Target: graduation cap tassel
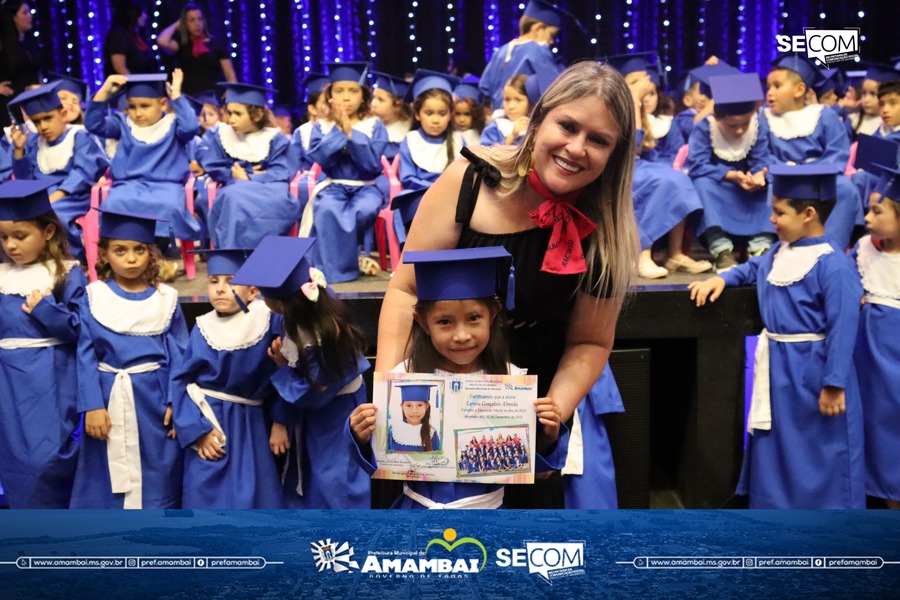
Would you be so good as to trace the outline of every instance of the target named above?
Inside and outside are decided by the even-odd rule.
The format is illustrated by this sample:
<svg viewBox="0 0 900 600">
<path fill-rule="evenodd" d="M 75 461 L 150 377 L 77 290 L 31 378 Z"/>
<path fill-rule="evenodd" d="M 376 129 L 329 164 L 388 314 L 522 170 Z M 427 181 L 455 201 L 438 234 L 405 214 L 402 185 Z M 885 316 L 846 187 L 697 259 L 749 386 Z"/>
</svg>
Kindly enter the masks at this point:
<svg viewBox="0 0 900 600">
<path fill-rule="evenodd" d="M 232 292 L 236 302 L 240 308 L 245 314 L 250 312 L 248 307 L 242 300 L 232 288 Z"/>
<path fill-rule="evenodd" d="M 511 264 L 507 284 L 506 306 L 507 310 L 511 311 L 515 309 L 515 268 Z"/>
</svg>

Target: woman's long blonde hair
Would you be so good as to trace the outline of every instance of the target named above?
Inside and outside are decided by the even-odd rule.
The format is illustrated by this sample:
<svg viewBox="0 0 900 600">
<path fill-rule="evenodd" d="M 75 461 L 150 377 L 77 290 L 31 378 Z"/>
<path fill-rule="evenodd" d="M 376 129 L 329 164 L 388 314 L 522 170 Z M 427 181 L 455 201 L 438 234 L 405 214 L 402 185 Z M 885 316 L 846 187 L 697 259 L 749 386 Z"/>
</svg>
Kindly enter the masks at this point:
<svg viewBox="0 0 900 600">
<path fill-rule="evenodd" d="M 500 196 L 510 196 L 526 186 L 526 178 L 518 174 L 521 166 L 523 170 L 530 167 L 536 132 L 551 109 L 587 97 L 593 97 L 603 101 L 619 128 L 619 137 L 601 176 L 584 188 L 576 204 L 598 227 L 592 236 L 586 258 L 588 269 L 582 277 L 582 283 L 599 267 L 600 277 L 591 282 L 591 291 L 599 294 L 607 289 L 611 299 L 624 299 L 636 269 L 640 246 L 632 198 L 632 182 L 634 166 L 635 130 L 635 107 L 631 93 L 622 76 L 611 67 L 592 61 L 582 61 L 572 65 L 557 77 L 533 108 L 523 143 L 517 146 L 474 147 L 473 151 L 496 166 L 501 171 L 501 184 L 496 190 Z"/>
</svg>

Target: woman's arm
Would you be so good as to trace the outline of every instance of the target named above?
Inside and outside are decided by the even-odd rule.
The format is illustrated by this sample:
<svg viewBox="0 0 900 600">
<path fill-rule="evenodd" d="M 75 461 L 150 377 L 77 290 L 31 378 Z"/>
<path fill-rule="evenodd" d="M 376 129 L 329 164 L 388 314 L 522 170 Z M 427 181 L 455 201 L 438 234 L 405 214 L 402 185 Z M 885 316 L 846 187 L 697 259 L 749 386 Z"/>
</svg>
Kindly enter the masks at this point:
<svg viewBox="0 0 900 600">
<path fill-rule="evenodd" d="M 220 60 L 221 67 L 226 81 L 229 82 L 237 82 L 237 80 L 232 61 L 230 58 L 224 58 Z"/>
<path fill-rule="evenodd" d="M 560 411 L 560 419 L 564 422 L 570 418 L 606 367 L 613 345 L 617 320 L 622 301 L 613 299 L 600 299 L 580 292 L 570 315 L 566 338 L 566 346 L 549 389 L 547 396 L 554 399 Z"/>
<path fill-rule="evenodd" d="M 460 159 L 451 164 L 423 196 L 405 246 L 406 250 L 431 250 L 456 248 L 462 227 L 455 222 L 456 202 L 465 170 L 469 163 L 464 159 Z M 412 326 L 412 308 L 417 300 L 415 278 L 413 267 L 402 262 L 390 280 L 384 299 L 379 319 L 376 371 L 388 371 L 404 359 L 406 343 Z"/>
<path fill-rule="evenodd" d="M 130 73 L 126 65 L 126 54 L 112 54 L 110 57 L 113 68 L 116 74 L 123 75 L 129 75 Z"/>
<path fill-rule="evenodd" d="M 157 37 L 157 43 L 162 49 L 172 54 L 177 54 L 180 48 L 179 43 L 173 40 L 172 37 L 178 27 L 180 20 L 178 20 L 163 30 Z"/>
</svg>

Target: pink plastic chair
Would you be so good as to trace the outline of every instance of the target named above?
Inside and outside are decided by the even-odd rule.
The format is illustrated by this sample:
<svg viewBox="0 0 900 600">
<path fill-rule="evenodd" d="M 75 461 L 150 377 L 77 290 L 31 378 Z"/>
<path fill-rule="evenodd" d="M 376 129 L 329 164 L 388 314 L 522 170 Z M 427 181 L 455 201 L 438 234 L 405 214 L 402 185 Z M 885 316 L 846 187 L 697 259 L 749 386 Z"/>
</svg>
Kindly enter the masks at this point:
<svg viewBox="0 0 900 600">
<path fill-rule="evenodd" d="M 848 162 L 845 169 L 845 174 L 848 178 L 852 176 L 857 170 L 855 167 L 855 163 L 857 151 L 858 142 L 853 142 L 850 147 L 850 153 Z"/>
<path fill-rule="evenodd" d="M 678 170 L 682 170 L 687 157 L 688 156 L 689 146 L 688 144 L 683 144 L 679 149 L 674 160 L 672 165 L 674 169 Z"/>
</svg>

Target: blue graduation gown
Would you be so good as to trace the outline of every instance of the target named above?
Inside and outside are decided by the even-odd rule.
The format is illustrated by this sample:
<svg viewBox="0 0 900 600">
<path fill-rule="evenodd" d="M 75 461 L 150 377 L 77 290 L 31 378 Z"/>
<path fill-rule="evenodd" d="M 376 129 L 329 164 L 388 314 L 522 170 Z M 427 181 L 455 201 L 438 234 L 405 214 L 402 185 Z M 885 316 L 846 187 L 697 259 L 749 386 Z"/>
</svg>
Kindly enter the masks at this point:
<svg viewBox="0 0 900 600">
<path fill-rule="evenodd" d="M 635 162 L 633 181 L 633 200 L 640 236 L 641 248 L 645 249 L 650 247 L 690 214 L 702 209 L 701 201 L 689 177 L 680 171 L 675 170 L 669 165 L 651 161 L 638 157 Z"/>
<path fill-rule="evenodd" d="M 13 146 L 9 138 L 4 132 L 0 132 L 0 182 L 10 179 L 12 175 Z"/>
<path fill-rule="evenodd" d="M 873 246 L 870 236 L 864 236 L 850 253 L 858 268 L 866 295 L 874 294 L 894 300 L 895 306 L 869 302 L 862 305 L 854 356 L 863 406 L 865 433 L 866 493 L 872 496 L 900 501 L 900 463 L 896 460 L 900 447 L 900 388 L 897 384 L 897 374 L 900 367 L 900 311 L 900 288 L 897 283 L 900 279 L 900 255 L 882 253 Z M 880 276 L 881 284 L 872 281 L 872 276 Z M 893 289 L 884 289 L 888 281 L 893 282 Z"/>
<path fill-rule="evenodd" d="M 378 213 L 386 204 L 388 196 L 388 183 L 382 172 L 381 158 L 388 138 L 384 125 L 374 117 L 362 120 L 354 126 L 349 137 L 331 122 L 318 121 L 312 130 L 308 157 L 322 167 L 323 174 L 329 179 L 336 180 L 340 179 L 361 182 L 374 181 L 374 184 L 352 185 L 333 183 L 321 189 L 314 200 L 312 236 L 319 240 L 313 249 L 312 262 L 324 272 L 330 281 L 337 283 L 354 280 L 359 277 L 359 246 L 374 223 Z"/>
<path fill-rule="evenodd" d="M 851 182 L 856 186 L 861 204 L 861 208 L 863 215 L 868 212 L 869 206 L 869 197 L 877 184 L 879 179 L 879 175 L 863 170 L 857 170 L 851 177 Z M 880 127 L 873 135 L 876 137 L 896 142 L 900 146 L 900 131 L 892 131 L 886 133 L 884 127 Z"/>
<path fill-rule="evenodd" d="M 0 338 L 56 338 L 64 342 L 56 346 L 0 350 L 0 476 L 9 505 L 13 508 L 68 508 L 75 470 L 78 446 L 72 435 L 80 424 L 76 408 L 75 367 L 75 349 L 80 323 L 77 307 L 84 293 L 85 276 L 77 266 L 69 270 L 58 301 L 53 295 L 43 298 L 29 315 L 20 308 L 33 287 L 22 282 L 22 268 L 9 264 L 0 265 Z"/>
<path fill-rule="evenodd" d="M 299 201 L 289 193 L 289 183 L 296 173 L 298 163 L 289 139 L 274 128 L 269 128 L 244 136 L 236 135 L 228 124 L 220 123 L 205 134 L 200 163 L 212 179 L 223 186 L 218 190 L 208 217 L 210 237 L 214 246 L 224 248 L 255 248 L 266 235 L 286 235 L 299 217 Z M 246 169 L 249 180 L 232 179 L 231 169 L 236 162 Z M 239 141 L 249 143 L 251 150 L 234 145 Z M 259 167 L 263 172 L 253 173 L 253 167 Z"/>
<path fill-rule="evenodd" d="M 494 51 L 493 55 L 484 70 L 479 82 L 479 88 L 485 96 L 491 98 L 494 109 L 502 107 L 503 95 L 503 89 L 509 79 L 513 76 L 526 71 L 523 67 L 526 61 L 530 61 L 535 72 L 544 72 L 557 73 L 562 72 L 556 62 L 549 46 L 533 41 L 525 41 L 521 43 L 510 41 Z M 508 52 L 511 60 L 506 60 Z"/>
<path fill-rule="evenodd" d="M 447 142 L 443 137 L 437 138 L 426 135 L 420 128 L 409 132 L 400 145 L 400 153 L 399 178 L 404 190 L 416 190 L 430 187 L 441 175 L 449 163 L 447 156 Z M 452 132 L 454 156 L 458 156 L 461 149 L 465 144 L 462 135 L 458 132 Z"/>
<path fill-rule="evenodd" d="M 683 141 L 682 144 L 687 142 L 689 139 L 694 126 L 694 119 L 699 112 L 692 108 L 688 108 L 673 117 L 673 122 L 671 128 Z"/>
<path fill-rule="evenodd" d="M 720 275 L 728 286 L 756 285 L 762 321 L 768 331 L 781 334 L 824 333 L 825 340 L 806 342 L 769 342 L 771 405 L 771 430 L 755 430 L 749 438 L 737 494 L 750 494 L 750 508 L 782 508 L 809 509 L 865 507 L 865 478 L 863 456 L 863 424 L 859 391 L 852 353 L 857 332 L 862 291 L 854 266 L 841 249 L 826 237 L 800 239 L 791 246 L 799 249 L 829 242 L 834 252 L 820 256 L 804 276 L 801 270 L 794 275 L 800 280 L 788 285 L 774 285 L 768 281 L 775 258 L 783 244 L 776 244 L 765 254 Z M 825 386 L 843 388 L 846 395 L 846 414 L 832 417 L 821 415 L 817 399 Z"/>
<path fill-rule="evenodd" d="M 423 452 L 424 450 L 422 445 L 410 445 L 401 443 L 394 440 L 389 426 L 388 437 L 388 448 L 390 451 L 411 452 Z M 432 451 L 441 451 L 441 441 L 437 432 L 432 427 L 431 436 L 431 443 Z"/>
<path fill-rule="evenodd" d="M 71 252 L 76 259 L 82 259 L 84 255 L 80 229 L 74 221 L 86 214 L 90 208 L 90 198 L 91 188 L 105 172 L 109 165 L 109 161 L 98 140 L 80 126 L 69 126 L 57 140 L 51 143 L 45 141 L 37 134 L 29 135 L 24 148 L 24 156 L 20 159 L 13 159 L 13 169 L 16 179 L 37 179 L 62 178 L 61 182 L 47 190 L 50 195 L 61 189 L 67 195 L 53 203 L 53 209 L 65 227 Z"/>
<path fill-rule="evenodd" d="M 307 171 L 311 169 L 313 162 L 308 155 L 311 132 L 314 123 L 309 121 L 302 124 L 295 129 L 292 135 L 291 140 L 297 162 L 300 171 Z"/>
<path fill-rule="evenodd" d="M 198 318 L 182 362 L 174 368 L 170 393 L 177 438 L 185 452 L 182 507 L 204 509 L 271 509 L 283 507 L 281 488 L 275 461 L 269 446 L 269 434 L 264 405 L 252 406 L 205 396 L 226 436 L 225 455 L 217 461 L 203 460 L 190 445 L 215 428 L 186 393 L 186 386 L 192 382 L 203 388 L 248 399 L 273 401 L 275 392 L 268 379 L 278 369 L 266 352 L 277 335 L 281 316 L 269 312 L 260 299 L 250 304 L 251 314 L 239 313 L 221 318 L 214 310 Z M 242 339 L 221 334 L 227 328 L 249 334 Z"/>
<path fill-rule="evenodd" d="M 157 370 L 130 376 L 134 393 L 139 437 L 143 508 L 178 508 L 181 501 L 184 455 L 177 440 L 166 437 L 168 430 L 163 423 L 166 409 L 169 404 L 170 370 L 181 362 L 188 343 L 188 332 L 180 307 L 175 303 L 169 314 L 146 314 L 153 295 L 178 296 L 173 288 L 160 284 L 159 291 L 151 287 L 143 292 L 125 292 L 112 280 L 91 283 L 79 307 L 82 320 L 77 353 L 78 413 L 107 407 L 116 374 L 98 371 L 101 362 L 120 369 L 157 361 L 162 366 Z M 107 453 L 107 441 L 83 435 L 70 508 L 123 508 L 125 493 L 112 494 Z M 142 326 L 141 333 L 120 324 L 120 317 L 130 317 L 132 321 L 142 317 L 155 326 L 151 331 Z M 105 285 L 118 298 L 113 305 L 101 305 L 98 300 L 104 291 L 91 289 Z M 169 310 L 167 303 L 161 303 L 165 310 Z M 103 325 L 103 321 L 119 330 Z"/>
<path fill-rule="evenodd" d="M 731 235 L 750 236 L 762 233 L 775 234 L 770 222 L 771 208 L 767 201 L 768 193 L 766 187 L 750 193 L 733 182 L 724 180 L 729 170 L 757 173 L 771 163 L 768 147 L 768 131 L 765 120 L 754 117 L 758 124 L 755 141 L 741 158 L 737 152 L 729 154 L 720 150 L 720 154 L 726 154 L 729 158 L 722 158 L 713 147 L 710 128 L 716 126 L 713 116 L 702 120 L 694 126 L 689 143 L 689 153 L 685 166 L 703 205 L 703 216 L 697 233 L 701 234 L 710 227 L 719 227 Z"/>
<path fill-rule="evenodd" d="M 655 157 L 646 159 L 666 164 L 671 166 L 679 150 L 688 141 L 683 135 L 681 129 L 675 125 L 673 117 L 668 129 L 664 135 L 660 135 L 656 138 Z M 656 117 L 659 121 L 666 117 Z M 659 134 L 654 130 L 654 136 Z"/>
<path fill-rule="evenodd" d="M 157 223 L 156 237 L 169 237 L 171 230 L 178 239 L 194 240 L 198 238 L 200 228 L 194 216 L 187 211 L 184 185 L 190 174 L 187 146 L 199 131 L 199 121 L 185 97 L 169 102 L 174 109 L 174 116 L 166 115 L 155 125 L 141 129 L 159 128 L 156 141 L 140 141 L 134 134 L 125 113 L 108 114 L 108 102 L 90 101 L 85 112 L 85 126 L 90 133 L 100 137 L 118 140 L 118 147 L 110 166 L 113 185 L 104 204 L 107 209 L 155 216 L 166 221 Z M 171 122 L 167 132 L 164 127 Z"/>
<path fill-rule="evenodd" d="M 765 108 L 761 113 L 767 122 L 769 133 L 769 147 L 775 163 L 784 164 L 799 164 L 811 162 L 826 162 L 837 165 L 843 170 L 848 163 L 850 142 L 843 126 L 834 112 L 821 105 L 811 105 L 801 109 L 807 113 L 802 124 L 784 130 L 779 126 L 782 119 L 772 114 L 771 109 Z M 854 226 L 863 224 L 863 215 L 857 191 L 848 178 L 841 174 L 837 178 L 837 193 L 836 204 L 825 225 L 827 235 L 842 248 L 847 248 Z M 790 112 L 787 118 L 796 119 Z"/>
<path fill-rule="evenodd" d="M 344 377 L 323 382 L 324 390 L 315 389 L 293 368 L 288 365 L 281 368 L 272 376 L 271 381 L 283 401 L 275 404 L 272 409 L 272 421 L 287 425 L 291 443 L 282 477 L 284 500 L 287 508 L 338 509 L 367 509 L 371 507 L 370 477 L 353 461 L 348 443 L 344 435 L 344 427 L 354 409 L 367 401 L 365 383 L 353 392 L 340 395 L 335 394 L 369 368 L 369 362 L 360 355 L 353 365 L 348 365 Z M 320 381 L 325 375 L 311 347 L 305 350 L 314 380 Z M 297 467 L 298 459 L 302 470 L 302 496 L 297 493 L 298 475 Z"/>
</svg>

